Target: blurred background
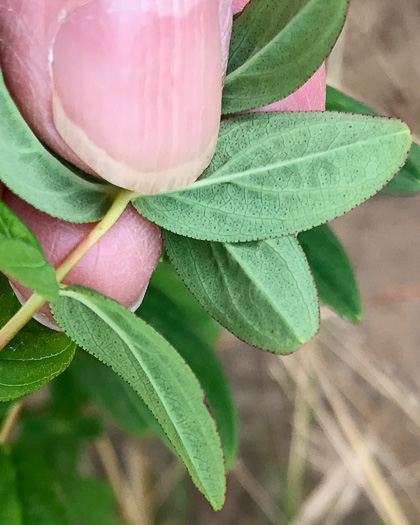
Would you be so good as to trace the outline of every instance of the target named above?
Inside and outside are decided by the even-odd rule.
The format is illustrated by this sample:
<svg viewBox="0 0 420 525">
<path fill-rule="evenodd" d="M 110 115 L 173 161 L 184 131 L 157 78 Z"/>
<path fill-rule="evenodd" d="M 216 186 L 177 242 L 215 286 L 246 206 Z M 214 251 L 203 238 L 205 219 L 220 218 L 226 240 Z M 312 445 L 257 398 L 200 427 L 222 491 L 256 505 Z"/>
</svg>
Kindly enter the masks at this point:
<svg viewBox="0 0 420 525">
<path fill-rule="evenodd" d="M 322 328 L 318 336 L 294 355 L 282 358 L 250 348 L 227 333 L 222 334 L 217 347 L 232 384 L 240 415 L 240 452 L 236 467 L 229 475 L 227 501 L 224 511 L 215 514 L 194 488 L 179 461 L 155 439 L 143 441 L 127 438 L 116 430 L 111 439 L 101 438 L 86 458 L 85 469 L 97 468 L 108 477 L 116 491 L 122 514 L 130 525 L 333 525 L 420 524 L 420 195 L 409 197 L 378 196 L 331 224 L 345 246 L 356 271 L 363 297 L 364 317 L 359 326 L 336 317 L 326 309 L 322 311 Z M 420 0 L 352 0 L 346 27 L 328 64 L 329 83 L 386 115 L 403 118 L 420 137 Z"/>
</svg>

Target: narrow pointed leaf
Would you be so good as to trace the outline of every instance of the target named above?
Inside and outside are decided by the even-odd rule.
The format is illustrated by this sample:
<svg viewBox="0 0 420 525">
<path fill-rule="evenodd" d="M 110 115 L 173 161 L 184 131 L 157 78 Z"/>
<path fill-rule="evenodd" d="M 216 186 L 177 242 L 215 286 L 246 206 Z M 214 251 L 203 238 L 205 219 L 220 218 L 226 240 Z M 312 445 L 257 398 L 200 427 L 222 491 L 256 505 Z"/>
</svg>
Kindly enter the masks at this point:
<svg viewBox="0 0 420 525">
<path fill-rule="evenodd" d="M 227 74 L 223 95 L 223 114 L 229 114 L 267 105 L 288 96 L 304 84 L 320 66 L 331 50 L 341 30 L 347 8 L 347 0 L 295 0 L 291 2 L 279 2 L 279 0 L 252 0 L 242 14 L 234 21 Z"/>
<path fill-rule="evenodd" d="M 0 353 L 0 402 L 18 398 L 35 391 L 60 374 L 69 366 L 73 358 L 76 345 L 64 334 L 48 329 L 32 319 L 12 340 Z M 20 305 L 14 294 L 6 277 L 0 274 L 0 327 L 4 326 L 9 319 L 19 310 Z"/>
<path fill-rule="evenodd" d="M 219 322 L 238 337 L 249 344 L 278 353 L 290 353 L 317 333 L 319 322 L 319 313 L 316 289 L 304 253 L 293 236 L 251 243 L 225 244 L 199 241 L 164 232 L 164 238 L 169 257 L 186 285 L 204 308 Z"/>
<path fill-rule="evenodd" d="M 0 270 L 7 274 L 11 278 L 15 279 L 29 288 L 46 297 L 50 301 L 55 301 L 58 297 L 59 289 L 54 268 L 46 259 L 41 245 L 35 236 L 29 229 L 8 207 L 5 203 L 0 200 Z"/>
<path fill-rule="evenodd" d="M 197 183 L 182 190 L 159 195 L 139 197 L 134 203 L 138 211 L 148 219 L 175 233 L 193 238 L 222 242 L 241 242 L 279 237 L 312 228 L 345 213 L 372 196 L 386 184 L 405 162 L 411 145 L 411 136 L 407 126 L 398 120 L 367 116 L 320 112 L 314 113 L 287 113 L 246 115 L 223 121 L 216 153 L 210 166 Z"/>
<path fill-rule="evenodd" d="M 225 478 L 223 456 L 216 427 L 204 404 L 203 393 L 197 380 L 185 362 L 171 345 L 159 334 L 142 320 L 122 307 L 119 303 L 93 290 L 78 286 L 63 288 L 59 301 L 53 305 L 53 313 L 64 330 L 83 348 L 109 366 L 132 386 L 144 401 L 161 425 L 175 449 L 186 465 L 196 485 L 209 500 L 215 509 L 219 509 L 223 506 L 225 491 Z"/>
<path fill-rule="evenodd" d="M 191 368 L 199 381 L 205 393 L 209 407 L 214 418 L 221 438 L 227 469 L 231 469 L 237 455 L 239 435 L 237 413 L 227 377 L 220 362 L 211 346 L 207 343 L 201 330 L 200 324 L 197 325 L 195 316 L 185 316 L 182 307 L 182 294 L 180 303 L 174 297 L 157 288 L 151 284 L 141 306 L 136 313 L 169 341 L 177 350 L 181 356 Z"/>
<path fill-rule="evenodd" d="M 420 146 L 417 144 L 413 144 L 408 160 L 404 166 L 382 190 L 383 193 L 390 194 L 412 194 L 420 191 Z M 327 86 L 327 110 L 334 111 L 349 112 L 366 114 L 377 115 L 375 111 L 341 92 L 331 87 Z"/>
<path fill-rule="evenodd" d="M 0 444 L 0 523 L 7 525 L 24 525 L 22 518 L 22 510 L 17 491 L 16 480 L 16 475 L 15 468 L 11 460 L 9 453 L 6 449 L 6 447 Z"/>
<path fill-rule="evenodd" d="M 145 299 L 136 314 L 148 323 L 171 343 L 191 368 L 203 388 L 212 414 L 216 422 L 222 443 L 227 469 L 232 467 L 236 456 L 238 445 L 238 427 L 237 414 L 227 378 L 220 363 L 201 330 L 202 326 L 195 316 L 186 316 L 183 307 L 184 293 L 179 294 L 179 301 L 171 292 L 167 293 L 150 283 Z M 72 376 L 81 389 L 110 414 L 128 431 L 139 436 L 155 434 L 167 444 L 167 438 L 159 424 L 145 404 L 130 386 L 109 368 L 83 351 L 79 351 L 70 368 Z M 194 313 L 199 309 L 204 312 L 195 300 L 196 307 Z M 185 292 L 190 295 L 181 280 Z"/>
<path fill-rule="evenodd" d="M 0 180 L 14 192 L 36 208 L 58 218 L 77 223 L 96 221 L 102 218 L 111 205 L 114 197 L 115 188 L 100 181 L 94 182 L 92 178 L 65 162 L 61 162 L 46 149 L 38 140 L 27 125 L 16 107 L 5 86 L 0 71 Z"/>
<path fill-rule="evenodd" d="M 360 293 L 352 267 L 344 248 L 331 229 L 326 224 L 308 231 L 300 233 L 298 239 L 306 255 L 317 286 L 320 300 L 341 316 L 346 317 L 353 322 L 359 322 L 361 318 L 362 308 Z"/>
</svg>

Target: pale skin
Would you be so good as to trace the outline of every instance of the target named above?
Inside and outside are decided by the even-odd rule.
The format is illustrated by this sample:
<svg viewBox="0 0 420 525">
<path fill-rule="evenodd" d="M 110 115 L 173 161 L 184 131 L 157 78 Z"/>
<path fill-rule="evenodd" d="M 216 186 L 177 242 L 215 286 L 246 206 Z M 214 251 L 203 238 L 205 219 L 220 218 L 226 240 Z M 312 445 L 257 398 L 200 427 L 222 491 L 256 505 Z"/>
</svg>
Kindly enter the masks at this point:
<svg viewBox="0 0 420 525">
<path fill-rule="evenodd" d="M 136 194 L 127 190 L 121 190 L 110 209 L 104 217 L 80 243 L 74 249 L 56 270 L 57 281 L 60 283 L 71 270 L 83 257 L 105 234 L 116 222 L 120 217 L 132 199 L 136 197 Z M 38 294 L 33 294 L 31 297 L 16 314 L 0 331 L 0 352 L 13 338 L 30 320 L 36 313 L 46 302 L 46 298 Z"/>
</svg>

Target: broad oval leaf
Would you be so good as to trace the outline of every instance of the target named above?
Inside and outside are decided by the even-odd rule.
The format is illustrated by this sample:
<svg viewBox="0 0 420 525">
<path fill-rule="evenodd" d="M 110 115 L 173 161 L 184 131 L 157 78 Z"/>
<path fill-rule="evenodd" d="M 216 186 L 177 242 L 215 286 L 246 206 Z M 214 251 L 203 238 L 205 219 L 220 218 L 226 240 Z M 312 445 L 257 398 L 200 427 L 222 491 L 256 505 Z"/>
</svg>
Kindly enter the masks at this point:
<svg viewBox="0 0 420 525">
<path fill-rule="evenodd" d="M 0 270 L 12 278 L 17 280 L 27 287 L 46 297 L 50 301 L 54 301 L 58 299 L 59 289 L 54 268 L 46 259 L 41 245 L 35 236 L 29 229 L 8 207 L 5 203 L 0 200 Z"/>
<path fill-rule="evenodd" d="M 65 334 L 50 330 L 32 319 L 0 353 L 0 402 L 18 398 L 35 391 L 59 375 L 70 365 L 75 353 L 75 345 Z M 0 274 L 0 327 L 4 326 L 19 309 L 20 305 L 14 294 L 6 277 Z"/>
<path fill-rule="evenodd" d="M 36 208 L 58 218 L 74 223 L 93 222 L 102 218 L 112 204 L 115 196 L 116 188 L 99 180 L 95 182 L 86 174 L 65 162 L 61 162 L 46 149 L 38 140 L 27 125 L 17 109 L 4 84 L 3 78 L 0 71 L 0 180 L 15 193 Z"/>
<path fill-rule="evenodd" d="M 17 491 L 16 480 L 16 472 L 8 451 L 0 442 L 0 523 L 7 525 L 24 525 L 22 518 L 22 510 Z"/>
<path fill-rule="evenodd" d="M 215 509 L 221 509 L 225 496 L 225 476 L 223 456 L 215 424 L 204 404 L 203 392 L 197 380 L 185 362 L 171 345 L 159 334 L 142 320 L 124 308 L 117 302 L 95 291 L 79 286 L 69 286 L 62 289 L 60 298 L 52 307 L 53 313 L 62 327 L 77 344 L 109 366 L 129 383 L 143 399 L 161 425 L 175 449 L 185 463 L 196 485 L 208 499 Z"/>
<path fill-rule="evenodd" d="M 420 146 L 417 144 L 413 144 L 408 160 L 404 166 L 382 190 L 383 193 L 390 194 L 412 194 L 420 191 Z M 331 111 L 338 111 L 377 115 L 375 111 L 341 92 L 327 85 L 327 109 Z"/>
<path fill-rule="evenodd" d="M 360 293 L 352 267 L 344 248 L 329 226 L 323 225 L 299 234 L 297 238 L 305 253 L 317 286 L 320 300 L 341 316 L 346 317 L 353 322 L 361 321 L 362 307 Z"/>
<path fill-rule="evenodd" d="M 179 300 L 167 292 L 158 289 L 151 283 L 142 304 L 136 313 L 169 341 L 176 349 L 192 370 L 199 381 L 206 395 L 208 405 L 215 420 L 221 439 L 227 470 L 232 468 L 237 455 L 239 435 L 237 413 L 228 380 L 221 364 L 214 351 L 205 338 L 199 323 L 199 317 L 195 314 L 201 307 L 195 300 L 196 308 L 189 316 L 184 315 L 182 295 Z"/>
<path fill-rule="evenodd" d="M 243 13 L 234 21 L 227 74 L 223 95 L 223 114 L 229 114 L 264 106 L 286 97 L 303 85 L 320 66 L 331 50 L 342 28 L 347 8 L 347 0 L 295 0 L 291 2 L 279 2 L 279 0 L 253 0 L 246 7 Z"/>
<path fill-rule="evenodd" d="M 215 319 L 238 337 L 249 344 L 271 351 L 285 354 L 292 352 L 316 334 L 319 324 L 319 309 L 315 285 L 304 254 L 295 237 L 291 236 L 251 243 L 226 244 L 201 241 L 179 236 L 166 231 L 164 235 L 165 246 L 172 263 L 186 285 L 200 303 Z"/>
<path fill-rule="evenodd" d="M 211 164 L 197 183 L 184 189 L 159 195 L 141 196 L 134 203 L 138 211 L 148 219 L 175 233 L 193 238 L 223 242 L 241 242 L 278 237 L 309 229 L 347 212 L 380 190 L 404 164 L 411 145 L 411 135 L 406 125 L 398 120 L 348 114 L 311 112 L 243 115 L 223 122 L 216 152 Z"/>
</svg>

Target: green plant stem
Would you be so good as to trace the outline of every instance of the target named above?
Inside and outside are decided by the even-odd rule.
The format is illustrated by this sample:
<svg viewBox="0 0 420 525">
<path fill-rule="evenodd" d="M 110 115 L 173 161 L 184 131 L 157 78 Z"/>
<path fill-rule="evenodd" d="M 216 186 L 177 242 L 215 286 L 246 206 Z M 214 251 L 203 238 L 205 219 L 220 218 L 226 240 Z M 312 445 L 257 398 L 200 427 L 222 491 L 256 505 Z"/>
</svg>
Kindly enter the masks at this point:
<svg viewBox="0 0 420 525">
<path fill-rule="evenodd" d="M 71 270 L 94 245 L 104 236 L 120 217 L 132 199 L 136 197 L 136 193 L 126 190 L 121 190 L 118 194 L 111 207 L 101 221 L 97 223 L 94 227 L 75 248 L 61 264 L 56 270 L 57 281 L 60 283 Z M 0 352 L 13 338 L 30 320 L 33 316 L 47 301 L 44 296 L 37 294 L 33 294 L 29 299 L 15 315 L 0 331 Z"/>
</svg>

